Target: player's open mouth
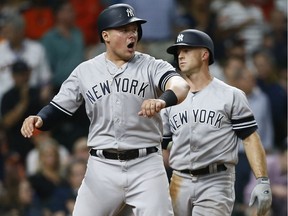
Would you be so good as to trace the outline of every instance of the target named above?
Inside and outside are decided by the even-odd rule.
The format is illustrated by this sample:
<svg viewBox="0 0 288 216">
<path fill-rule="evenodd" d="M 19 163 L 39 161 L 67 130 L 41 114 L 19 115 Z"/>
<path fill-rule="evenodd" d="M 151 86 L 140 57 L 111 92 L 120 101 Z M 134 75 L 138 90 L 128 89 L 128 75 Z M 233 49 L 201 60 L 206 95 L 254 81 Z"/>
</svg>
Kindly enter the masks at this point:
<svg viewBox="0 0 288 216">
<path fill-rule="evenodd" d="M 127 47 L 129 48 L 129 49 L 134 47 L 134 42 L 130 42 L 132 43 L 129 43 Z"/>
</svg>

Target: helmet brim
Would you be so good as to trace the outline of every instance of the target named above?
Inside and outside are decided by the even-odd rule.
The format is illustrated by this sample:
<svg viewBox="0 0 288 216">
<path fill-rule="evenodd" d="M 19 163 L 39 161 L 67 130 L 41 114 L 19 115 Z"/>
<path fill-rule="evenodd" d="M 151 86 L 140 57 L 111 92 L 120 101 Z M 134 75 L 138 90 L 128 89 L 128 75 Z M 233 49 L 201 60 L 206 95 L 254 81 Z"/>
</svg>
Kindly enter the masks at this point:
<svg viewBox="0 0 288 216">
<path fill-rule="evenodd" d="M 135 17 L 132 17 L 131 19 L 123 21 L 120 20 L 119 22 L 115 23 L 112 24 L 114 25 L 108 26 L 102 30 L 102 31 L 104 30 L 116 28 L 124 26 L 132 23 L 136 23 L 140 25 L 145 23 L 147 22 L 146 20 Z"/>
<path fill-rule="evenodd" d="M 167 51 L 167 53 L 174 55 L 178 54 L 177 53 L 177 49 L 179 46 L 183 46 L 192 47 L 186 43 L 178 43 L 176 44 L 171 45 L 173 46 L 168 47 L 166 51 Z"/>
</svg>

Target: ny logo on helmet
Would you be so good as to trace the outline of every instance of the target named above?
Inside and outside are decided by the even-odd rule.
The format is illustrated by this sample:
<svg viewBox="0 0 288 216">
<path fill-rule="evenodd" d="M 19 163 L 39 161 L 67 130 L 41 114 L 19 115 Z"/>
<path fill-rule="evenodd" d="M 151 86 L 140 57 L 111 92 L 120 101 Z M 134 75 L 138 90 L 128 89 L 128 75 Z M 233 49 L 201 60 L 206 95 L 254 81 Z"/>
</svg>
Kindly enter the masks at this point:
<svg viewBox="0 0 288 216">
<path fill-rule="evenodd" d="M 183 34 L 179 34 L 177 38 L 177 42 L 176 40 L 177 44 L 178 42 L 182 42 L 184 37 L 184 35 Z"/>
<path fill-rule="evenodd" d="M 128 17 L 134 17 L 134 14 L 132 9 L 128 8 L 127 7 L 126 12 Z"/>
</svg>

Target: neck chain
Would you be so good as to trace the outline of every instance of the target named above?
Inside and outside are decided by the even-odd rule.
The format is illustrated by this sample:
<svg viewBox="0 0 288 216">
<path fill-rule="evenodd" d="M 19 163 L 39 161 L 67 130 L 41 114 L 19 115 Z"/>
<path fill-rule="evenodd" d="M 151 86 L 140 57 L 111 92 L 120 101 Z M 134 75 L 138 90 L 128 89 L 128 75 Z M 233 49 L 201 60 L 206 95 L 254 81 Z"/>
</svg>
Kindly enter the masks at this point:
<svg viewBox="0 0 288 216">
<path fill-rule="evenodd" d="M 109 69 L 109 63 L 106 57 L 105 58 L 106 68 L 108 72 L 111 76 L 113 76 L 117 73 L 116 72 L 112 73 L 111 72 Z"/>
</svg>

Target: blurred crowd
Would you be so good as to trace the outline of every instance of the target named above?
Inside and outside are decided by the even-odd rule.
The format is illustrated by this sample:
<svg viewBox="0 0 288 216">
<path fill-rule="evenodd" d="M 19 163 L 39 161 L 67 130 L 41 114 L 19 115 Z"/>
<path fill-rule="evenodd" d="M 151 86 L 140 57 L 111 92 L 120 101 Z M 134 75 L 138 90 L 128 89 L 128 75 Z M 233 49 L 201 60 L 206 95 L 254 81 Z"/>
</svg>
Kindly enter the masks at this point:
<svg viewBox="0 0 288 216">
<path fill-rule="evenodd" d="M 134 7 L 138 16 L 149 21 L 142 26 L 143 36 L 138 45 L 138 50 L 173 63 L 173 58 L 165 52 L 167 47 L 171 45 L 179 31 L 188 28 L 200 29 L 210 35 L 215 45 L 215 63 L 210 66 L 210 72 L 216 77 L 231 85 L 238 87 L 245 92 L 258 124 L 260 136 L 267 155 L 267 162 L 273 196 L 271 216 L 287 216 L 287 0 L 142 0 L 0 0 L 0 209 L 0 216 L 67 216 L 71 215 L 78 189 L 84 176 L 88 157 L 87 138 L 89 123 L 83 104 L 73 117 L 64 122 L 55 122 L 54 128 L 50 132 L 36 131 L 32 139 L 24 139 L 19 132 L 23 121 L 28 115 L 37 113 L 43 105 L 47 104 L 59 89 L 61 84 L 78 64 L 104 51 L 104 45 L 99 40 L 97 29 L 97 17 L 104 8 L 115 3 L 127 3 Z M 253 208 L 248 208 L 250 193 L 255 183 L 243 149 L 239 148 L 239 162 L 236 168 L 236 200 L 233 216 L 254 216 Z M 167 164 L 167 175 L 169 179 L 171 171 Z"/>
</svg>

